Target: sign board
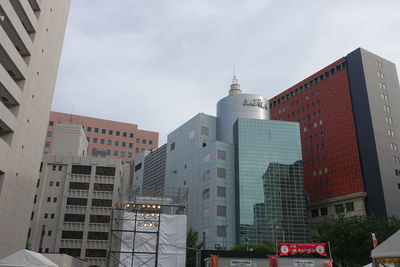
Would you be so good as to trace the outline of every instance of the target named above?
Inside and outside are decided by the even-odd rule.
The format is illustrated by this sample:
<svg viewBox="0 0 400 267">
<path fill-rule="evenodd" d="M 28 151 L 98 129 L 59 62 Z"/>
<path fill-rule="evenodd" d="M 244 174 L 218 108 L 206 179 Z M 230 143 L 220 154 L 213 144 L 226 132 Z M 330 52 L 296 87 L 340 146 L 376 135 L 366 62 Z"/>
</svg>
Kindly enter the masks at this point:
<svg viewBox="0 0 400 267">
<path fill-rule="evenodd" d="M 298 254 L 302 254 L 307 253 L 305 254 L 317 253 L 321 255 L 322 256 L 327 256 L 326 251 L 326 247 L 325 243 L 280 243 L 280 255 L 283 256 Z"/>
<path fill-rule="evenodd" d="M 294 260 L 294 263 L 293 261 L 294 266 L 314 266 L 314 261 L 312 260 Z"/>
<path fill-rule="evenodd" d="M 250 260 L 231 260 L 230 262 L 230 266 L 253 266 L 252 263 L 252 261 Z"/>
</svg>

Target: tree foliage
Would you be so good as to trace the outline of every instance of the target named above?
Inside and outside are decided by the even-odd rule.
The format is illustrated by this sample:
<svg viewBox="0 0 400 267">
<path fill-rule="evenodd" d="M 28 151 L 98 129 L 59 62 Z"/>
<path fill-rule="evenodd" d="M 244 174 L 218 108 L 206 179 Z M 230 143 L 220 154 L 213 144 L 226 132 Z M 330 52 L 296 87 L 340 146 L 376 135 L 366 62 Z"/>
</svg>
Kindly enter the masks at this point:
<svg viewBox="0 0 400 267">
<path fill-rule="evenodd" d="M 198 232 L 194 231 L 191 227 L 187 233 L 186 244 L 186 248 L 187 246 L 186 253 L 186 267 L 195 267 L 196 265 L 196 255 L 197 251 L 201 249 L 203 245 L 203 242 L 199 242 Z"/>
<path fill-rule="evenodd" d="M 371 233 L 375 233 L 378 241 L 378 244 L 381 243 L 398 230 L 400 229 L 400 220 L 393 217 L 385 219 L 372 216 L 368 217 L 362 216 L 346 217 L 342 217 L 336 218 L 328 218 L 317 224 L 315 228 L 318 232 L 317 241 L 322 242 L 330 242 L 332 255 L 335 263 L 339 262 L 345 265 L 356 266 L 362 266 L 371 262 L 370 253 L 373 248 L 372 242 Z"/>
<path fill-rule="evenodd" d="M 250 244 L 249 243 L 248 248 L 246 244 L 239 244 L 234 246 L 231 250 L 236 251 L 247 251 L 247 247 L 250 251 L 269 252 L 273 252 L 274 250 L 274 246 L 271 244 L 266 242 L 262 244 Z"/>
</svg>

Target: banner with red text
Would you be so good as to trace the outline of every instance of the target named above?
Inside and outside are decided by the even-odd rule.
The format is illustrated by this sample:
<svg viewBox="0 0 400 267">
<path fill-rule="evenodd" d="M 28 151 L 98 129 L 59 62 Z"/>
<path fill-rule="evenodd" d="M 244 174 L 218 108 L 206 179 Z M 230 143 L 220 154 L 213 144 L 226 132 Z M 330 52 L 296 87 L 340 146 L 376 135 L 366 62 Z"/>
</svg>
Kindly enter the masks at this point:
<svg viewBox="0 0 400 267">
<path fill-rule="evenodd" d="M 326 244 L 324 243 L 280 243 L 280 255 L 282 256 L 298 254 L 302 254 L 307 253 L 305 254 L 317 253 L 323 256 L 327 256 L 326 251 Z"/>
</svg>

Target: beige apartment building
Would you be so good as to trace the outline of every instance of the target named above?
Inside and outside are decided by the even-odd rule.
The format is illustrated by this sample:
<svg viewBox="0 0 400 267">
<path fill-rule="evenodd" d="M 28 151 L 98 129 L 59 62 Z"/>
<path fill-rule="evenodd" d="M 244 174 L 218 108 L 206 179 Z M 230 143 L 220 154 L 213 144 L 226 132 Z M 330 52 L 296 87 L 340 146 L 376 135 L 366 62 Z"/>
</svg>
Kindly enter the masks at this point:
<svg viewBox="0 0 400 267">
<path fill-rule="evenodd" d="M 28 235 L 33 251 L 48 253 L 64 253 L 87 260 L 89 265 L 105 266 L 110 237 L 109 236 L 111 217 L 113 204 L 123 201 L 130 171 L 130 164 L 124 162 L 119 159 L 87 157 L 88 143 L 82 125 L 63 124 L 59 123 L 56 130 L 56 134 L 53 144 L 53 152 L 44 154 L 40 169 L 39 178 L 36 185 L 36 193 L 33 200 L 34 206 L 31 216 L 31 225 Z"/>
<path fill-rule="evenodd" d="M 0 0 L 0 258 L 10 254 L 25 247 L 30 220 L 30 216 L 37 177 L 41 160 L 45 136 L 60 58 L 70 3 L 70 0 Z"/>
</svg>

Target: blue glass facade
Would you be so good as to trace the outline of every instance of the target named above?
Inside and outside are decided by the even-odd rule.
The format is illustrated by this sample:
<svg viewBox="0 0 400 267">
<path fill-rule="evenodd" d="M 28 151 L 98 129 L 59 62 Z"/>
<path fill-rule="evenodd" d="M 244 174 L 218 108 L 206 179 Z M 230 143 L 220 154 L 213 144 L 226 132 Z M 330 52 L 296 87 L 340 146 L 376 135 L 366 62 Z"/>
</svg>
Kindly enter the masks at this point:
<svg viewBox="0 0 400 267">
<path fill-rule="evenodd" d="M 238 118 L 234 126 L 236 197 L 237 214 L 236 219 L 236 238 L 238 243 L 244 243 L 247 237 L 250 243 L 260 244 L 264 242 L 287 241 L 300 242 L 308 240 L 307 211 L 307 202 L 303 179 L 303 170 L 299 124 L 294 122 L 288 122 Z"/>
</svg>

